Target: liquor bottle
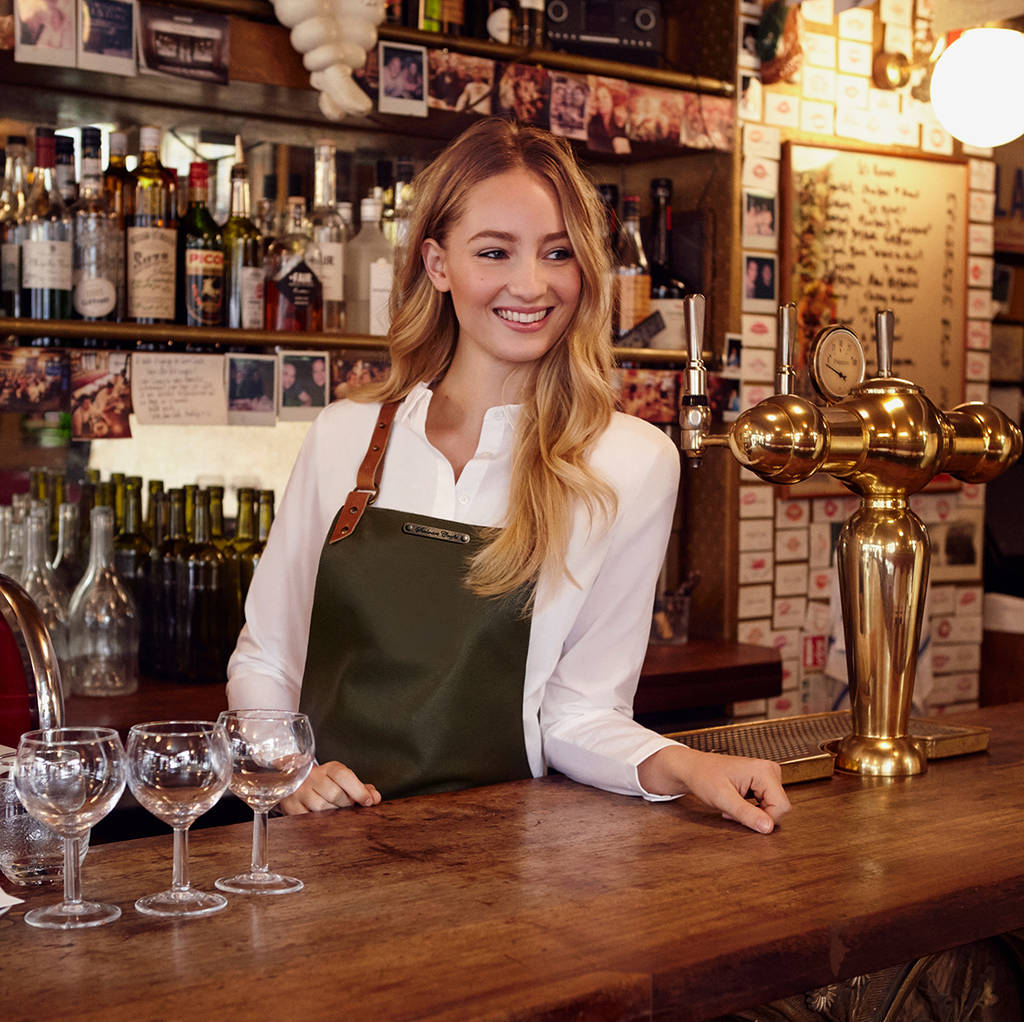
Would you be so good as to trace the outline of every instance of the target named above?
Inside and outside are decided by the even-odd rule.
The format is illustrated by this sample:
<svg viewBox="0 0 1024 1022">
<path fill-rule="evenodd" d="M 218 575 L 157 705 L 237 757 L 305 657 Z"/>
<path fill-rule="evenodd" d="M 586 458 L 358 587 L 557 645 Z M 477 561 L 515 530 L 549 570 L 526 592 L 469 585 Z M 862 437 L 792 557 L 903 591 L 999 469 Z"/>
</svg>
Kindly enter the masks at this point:
<svg viewBox="0 0 1024 1022">
<path fill-rule="evenodd" d="M 184 495 L 185 533 L 189 540 L 193 540 L 195 533 L 195 515 L 196 499 L 199 488 L 196 484 L 186 484 L 183 488 Z"/>
<path fill-rule="evenodd" d="M 539 49 L 544 47 L 545 23 L 545 5 L 544 0 L 518 0 L 518 11 L 515 44 L 528 49 Z"/>
<path fill-rule="evenodd" d="M 37 506 L 29 512 L 25 562 L 20 582 L 39 610 L 49 633 L 59 662 L 64 664 L 68 653 L 67 619 L 68 607 L 68 592 L 48 562 L 49 528 L 49 518 L 45 507 Z"/>
<path fill-rule="evenodd" d="M 237 565 L 237 590 L 235 594 L 239 626 L 244 623 L 244 604 L 255 567 L 258 562 L 263 546 L 257 541 L 256 522 L 255 489 L 248 487 L 240 487 L 238 491 L 238 509 L 235 535 L 231 542 L 231 549 Z"/>
<path fill-rule="evenodd" d="M 224 503 L 224 486 L 219 484 L 208 486 L 210 517 L 210 537 L 215 546 L 223 552 L 230 543 L 230 538 L 225 535 L 223 501 Z"/>
<path fill-rule="evenodd" d="M 188 542 L 185 526 L 185 508 L 184 491 L 180 488 L 171 488 L 167 494 L 169 509 L 166 537 L 151 548 L 150 567 L 150 585 L 153 645 L 150 668 L 158 678 L 171 678 L 177 675 L 177 563 L 179 555 Z"/>
<path fill-rule="evenodd" d="M 164 493 L 164 485 L 162 480 L 156 479 L 151 479 L 148 484 L 148 500 L 143 531 L 151 543 L 158 543 L 163 537 L 157 521 L 157 515 L 160 503 L 160 499 Z"/>
<path fill-rule="evenodd" d="M 265 545 L 274 520 L 275 498 L 273 490 L 261 489 L 258 493 L 258 527 L 257 536 L 259 543 Z"/>
<path fill-rule="evenodd" d="M 513 43 L 517 37 L 518 5 L 516 0 L 489 0 L 489 11 L 486 23 L 487 34 L 490 40 L 507 45 Z"/>
<path fill-rule="evenodd" d="M 263 180 L 263 196 L 257 201 L 255 220 L 258 229 L 262 237 L 264 257 L 270 244 L 280 233 L 276 204 L 277 188 L 277 177 L 273 174 L 265 174 Z"/>
<path fill-rule="evenodd" d="M 109 158 L 103 177 L 103 189 L 105 198 L 116 225 L 115 258 L 118 269 L 117 286 L 117 305 L 114 317 L 119 321 L 124 320 L 126 312 L 125 233 L 127 218 L 131 211 L 129 205 L 132 177 L 125 165 L 127 146 L 126 134 L 119 132 L 111 132 L 108 138 Z"/>
<path fill-rule="evenodd" d="M 109 483 L 110 500 L 97 500 L 97 503 L 107 503 L 114 508 L 114 524 L 115 534 L 121 530 L 124 521 L 125 493 L 125 486 L 126 480 L 125 473 L 118 471 L 110 472 Z"/>
<path fill-rule="evenodd" d="M 178 221 L 176 191 L 158 158 L 160 139 L 159 129 L 145 125 L 140 132 L 140 160 L 134 172 L 127 205 L 131 211 L 127 218 L 126 239 L 127 293 L 127 318 L 141 323 L 172 323 L 175 317 Z"/>
<path fill-rule="evenodd" d="M 8 135 L 6 142 L 6 158 L 3 189 L 0 193 L 0 275 L 0 310 L 7 316 L 20 316 L 20 255 L 18 229 L 24 213 L 28 189 L 26 154 L 26 137 L 21 135 Z"/>
<path fill-rule="evenodd" d="M 7 530 L 7 537 L 3 552 L 0 558 L 0 573 L 20 582 L 24 572 L 27 541 L 27 516 L 12 507 L 8 509 L 10 513 Z"/>
<path fill-rule="evenodd" d="M 84 564 L 88 561 L 91 536 L 91 511 L 96 502 L 96 491 L 97 483 L 87 477 L 80 486 L 79 495 L 79 513 L 78 518 L 79 538 L 78 549 L 80 562 Z M 88 474 L 91 470 L 86 470 Z"/>
<path fill-rule="evenodd" d="M 83 575 L 85 568 L 85 561 L 80 550 L 80 505 L 72 502 L 62 502 L 58 509 L 58 534 L 57 549 L 52 565 L 53 570 L 67 593 L 72 593 Z"/>
<path fill-rule="evenodd" d="M 139 632 L 137 612 L 130 591 L 118 577 L 114 565 L 113 535 L 114 523 L 112 508 L 97 505 L 91 512 L 91 543 L 88 567 L 71 598 L 68 615 L 70 681 L 72 693 L 80 695 L 105 696 L 129 694 L 138 689 Z"/>
<path fill-rule="evenodd" d="M 319 260 L 317 246 L 304 232 L 305 200 L 300 195 L 288 198 L 288 225 L 285 233 L 269 245 L 265 267 L 266 293 L 266 330 L 319 332 L 322 328 L 322 287 L 314 269 Z"/>
<path fill-rule="evenodd" d="M 380 229 L 381 202 L 375 198 L 364 198 L 360 205 L 361 228 L 350 243 L 346 261 L 345 288 L 347 297 L 348 331 L 355 334 L 387 334 L 389 313 L 388 307 L 393 273 L 394 250 Z"/>
<path fill-rule="evenodd" d="M 73 234 L 73 306 L 76 316 L 83 319 L 110 319 L 115 316 L 118 304 L 118 284 L 123 269 L 118 261 L 118 237 L 117 222 L 110 210 L 102 190 L 100 163 L 100 129 L 87 127 L 82 129 L 82 177 L 79 200 L 71 207 Z"/>
<path fill-rule="evenodd" d="M 231 172 L 231 193 L 228 219 L 222 229 L 224 248 L 224 280 L 226 325 L 233 328 L 262 329 L 264 324 L 264 301 L 263 240 L 259 229 L 250 217 L 250 184 L 240 139 L 236 137 L 236 156 Z"/>
<path fill-rule="evenodd" d="M 650 249 L 651 309 L 660 313 L 665 325 L 663 329 L 649 339 L 649 346 L 656 348 L 681 349 L 685 347 L 683 299 L 686 293 L 685 284 L 677 278 L 672 265 L 671 205 L 672 195 L 672 181 L 668 178 L 656 178 L 651 181 L 652 213 L 652 224 Z"/>
<path fill-rule="evenodd" d="M 183 547 L 178 556 L 176 569 L 178 674 L 181 681 L 223 683 L 228 659 L 235 637 L 228 634 L 230 593 L 226 559 L 210 539 L 209 491 L 201 490 L 197 493 L 195 519 L 195 539 Z"/>
<path fill-rule="evenodd" d="M 149 673 L 151 666 L 149 659 L 153 650 L 152 617 L 149 580 L 151 544 L 143 533 L 141 507 L 141 486 L 133 479 L 125 488 L 125 509 L 123 526 L 114 538 L 114 567 L 119 577 L 131 592 L 136 606 L 140 633 L 139 666 L 143 673 Z"/>
<path fill-rule="evenodd" d="M 221 233 L 208 208 L 209 168 L 206 162 L 191 162 L 189 173 L 189 202 L 187 210 L 180 223 L 178 235 L 178 272 L 179 287 L 178 320 L 188 326 L 217 327 L 223 324 L 224 245 Z"/>
<path fill-rule="evenodd" d="M 58 191 L 55 179 L 55 146 L 53 129 L 37 128 L 35 141 L 36 157 L 32 186 L 26 201 L 25 211 L 19 230 L 21 241 L 21 315 L 39 319 L 70 319 L 72 307 L 72 235 L 71 216 Z"/>
<path fill-rule="evenodd" d="M 65 205 L 70 206 L 78 199 L 78 190 L 75 178 L 75 146 L 73 138 L 65 135 L 55 134 L 55 176 L 58 190 Z"/>
<path fill-rule="evenodd" d="M 314 186 L 313 208 L 311 214 L 312 234 L 319 253 L 319 260 L 313 268 L 322 284 L 323 330 L 342 330 L 345 326 L 344 267 L 346 234 L 345 225 L 337 211 L 337 187 L 334 143 L 321 139 L 315 147 Z"/>
<path fill-rule="evenodd" d="M 623 215 L 621 237 L 623 246 L 616 254 L 616 261 L 613 267 L 613 339 L 621 339 L 650 314 L 651 282 L 648 262 L 641 238 L 639 224 L 639 196 L 629 195 L 623 199 Z"/>
<path fill-rule="evenodd" d="M 441 32 L 441 14 L 442 0 L 419 0 L 418 9 L 418 22 L 416 27 L 422 31 Z"/>
<path fill-rule="evenodd" d="M 465 5 L 465 0 L 441 0 L 440 8 L 441 24 L 440 29 L 443 34 L 453 37 L 458 37 L 464 34 L 466 28 Z M 478 4 L 482 0 L 476 0 Z"/>
</svg>

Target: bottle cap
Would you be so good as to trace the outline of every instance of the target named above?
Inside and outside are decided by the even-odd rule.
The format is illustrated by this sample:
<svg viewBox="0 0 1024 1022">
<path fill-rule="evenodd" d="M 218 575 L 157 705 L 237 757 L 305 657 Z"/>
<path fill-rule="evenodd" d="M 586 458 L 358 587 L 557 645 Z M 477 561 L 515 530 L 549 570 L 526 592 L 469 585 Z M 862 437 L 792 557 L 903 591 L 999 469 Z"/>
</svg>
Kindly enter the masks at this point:
<svg viewBox="0 0 1024 1022">
<path fill-rule="evenodd" d="M 189 166 L 189 186 L 195 188 L 203 188 L 208 187 L 209 177 L 209 165 L 205 162 L 191 162 Z"/>
<path fill-rule="evenodd" d="M 6 143 L 8 147 L 18 145 L 25 146 L 27 142 L 26 136 L 11 134 L 6 137 Z"/>
<path fill-rule="evenodd" d="M 86 150 L 93 149 L 99 149 L 101 145 L 101 132 L 99 128 L 91 127 L 84 127 L 81 131 L 81 139 L 83 154 Z"/>
<path fill-rule="evenodd" d="M 65 155 L 69 155 L 73 158 L 75 146 L 74 139 L 65 135 L 55 135 L 55 140 L 56 152 Z"/>
<path fill-rule="evenodd" d="M 361 200 L 360 205 L 360 217 L 362 222 L 377 221 L 380 219 L 382 211 L 382 203 L 377 199 L 373 197 L 366 197 Z"/>
<path fill-rule="evenodd" d="M 159 152 L 161 132 L 159 128 L 151 126 L 144 126 L 140 128 L 140 151 L 155 152 Z"/>
<path fill-rule="evenodd" d="M 124 156 L 127 151 L 127 137 L 125 133 L 121 132 L 110 132 L 108 139 L 109 152 L 113 155 L 117 155 Z"/>
<path fill-rule="evenodd" d="M 35 164 L 40 167 L 53 167 L 55 163 L 55 142 L 53 128 L 37 127 L 35 131 Z"/>
</svg>

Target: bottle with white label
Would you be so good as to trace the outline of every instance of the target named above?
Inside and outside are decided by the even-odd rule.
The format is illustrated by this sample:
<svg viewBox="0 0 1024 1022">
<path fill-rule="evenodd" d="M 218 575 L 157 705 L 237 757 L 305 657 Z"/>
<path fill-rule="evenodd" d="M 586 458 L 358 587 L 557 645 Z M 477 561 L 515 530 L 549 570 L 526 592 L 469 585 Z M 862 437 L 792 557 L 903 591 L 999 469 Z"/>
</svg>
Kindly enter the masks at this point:
<svg viewBox="0 0 1024 1022">
<path fill-rule="evenodd" d="M 231 194 L 228 219 L 222 229 L 224 245 L 224 278 L 226 325 L 233 328 L 262 329 L 264 325 L 264 294 L 263 241 L 260 231 L 251 218 L 250 184 L 240 137 L 236 137 L 236 153 L 231 172 Z"/>
<path fill-rule="evenodd" d="M 26 202 L 25 212 L 20 229 L 21 245 L 21 315 L 39 319 L 70 319 L 72 307 L 72 226 L 70 213 L 60 196 L 55 175 L 55 139 L 53 129 L 37 126 L 35 133 L 35 165 L 32 187 Z"/>
<path fill-rule="evenodd" d="M 361 228 L 349 244 L 346 261 L 347 329 L 350 334 L 386 335 L 389 325 L 389 303 L 393 274 L 393 249 L 380 228 L 381 201 L 375 197 L 363 198 L 360 205 Z"/>
<path fill-rule="evenodd" d="M 319 264 L 315 268 L 322 285 L 323 307 L 323 330 L 341 330 L 345 328 L 344 262 L 347 233 L 344 222 L 337 211 L 337 187 L 334 143 L 321 139 L 315 147 L 314 188 L 313 207 L 311 217 L 313 237 L 319 251 Z"/>
<path fill-rule="evenodd" d="M 6 141 L 6 162 L 3 186 L 0 196 L 0 251 L 2 258 L 0 265 L 0 309 L 3 315 L 17 317 L 20 313 L 20 259 L 18 229 L 24 213 L 28 189 L 26 157 L 26 137 L 21 135 L 8 135 Z"/>
<path fill-rule="evenodd" d="M 76 317 L 84 319 L 112 319 L 117 308 L 117 282 L 120 272 L 117 221 L 106 200 L 103 190 L 101 164 L 101 134 L 98 128 L 86 127 L 82 129 L 82 173 L 78 200 L 71 208 L 73 231 L 73 310 Z"/>
<path fill-rule="evenodd" d="M 140 130 L 140 153 L 139 164 L 133 173 L 126 232 L 127 288 L 127 314 L 129 319 L 141 323 L 169 323 L 175 320 L 176 283 L 177 215 L 176 189 L 159 160 L 160 129 L 145 125 Z"/>
<path fill-rule="evenodd" d="M 305 199 L 300 196 L 290 196 L 287 203 L 287 225 L 284 234 L 273 241 L 268 248 L 265 266 L 266 294 L 266 329 L 274 331 L 307 331 L 318 332 L 322 330 L 322 286 L 314 268 L 320 262 L 316 244 L 305 232 Z"/>
<path fill-rule="evenodd" d="M 189 178 L 189 206 L 181 220 L 178 237 L 179 321 L 187 326 L 216 327 L 223 325 L 224 246 L 221 233 L 210 212 L 207 204 L 209 187 L 209 164 L 199 161 L 190 163 Z"/>
</svg>

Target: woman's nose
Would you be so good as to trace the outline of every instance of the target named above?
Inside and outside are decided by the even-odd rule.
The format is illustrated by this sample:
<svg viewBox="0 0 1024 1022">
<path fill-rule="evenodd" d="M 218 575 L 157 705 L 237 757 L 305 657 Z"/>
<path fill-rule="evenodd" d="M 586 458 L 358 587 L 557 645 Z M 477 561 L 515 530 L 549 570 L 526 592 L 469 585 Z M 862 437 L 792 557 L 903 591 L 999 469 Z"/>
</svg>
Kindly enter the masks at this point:
<svg viewBox="0 0 1024 1022">
<path fill-rule="evenodd" d="M 541 268 L 533 259 L 518 261 L 512 265 L 508 286 L 510 293 L 521 299 L 538 298 L 546 292 L 546 285 Z"/>
</svg>

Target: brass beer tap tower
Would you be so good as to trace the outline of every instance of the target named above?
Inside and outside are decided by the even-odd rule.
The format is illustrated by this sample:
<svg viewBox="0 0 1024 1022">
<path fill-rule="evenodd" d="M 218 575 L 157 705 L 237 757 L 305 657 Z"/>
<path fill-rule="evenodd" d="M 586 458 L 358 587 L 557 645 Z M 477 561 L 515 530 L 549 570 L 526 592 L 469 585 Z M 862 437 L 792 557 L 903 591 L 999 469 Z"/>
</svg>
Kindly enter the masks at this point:
<svg viewBox="0 0 1024 1022">
<path fill-rule="evenodd" d="M 779 308 L 777 393 L 741 413 L 724 434 L 711 434 L 705 367 L 701 357 L 705 298 L 696 294 L 685 299 L 688 359 L 681 417 L 681 446 L 685 456 L 699 462 L 706 447 L 727 445 L 738 462 L 767 482 L 792 485 L 822 471 L 836 478 L 860 498 L 860 505 L 841 528 L 836 551 L 854 732 L 838 741 L 835 765 L 838 770 L 872 776 L 902 776 L 923 773 L 927 766 L 924 750 L 908 729 L 930 558 L 930 540 L 922 521 L 908 506 L 908 498 L 944 471 L 965 482 L 986 483 L 1008 468 L 1022 452 L 1022 430 L 997 408 L 980 402 L 964 403 L 947 412 L 940 411 L 915 383 L 892 376 L 893 312 L 876 312 L 877 376 L 865 380 L 863 351 L 855 334 L 843 327 L 828 327 L 815 338 L 809 357 L 812 382 L 828 403 L 824 407 L 793 393 L 796 308 L 791 304 Z"/>
</svg>

